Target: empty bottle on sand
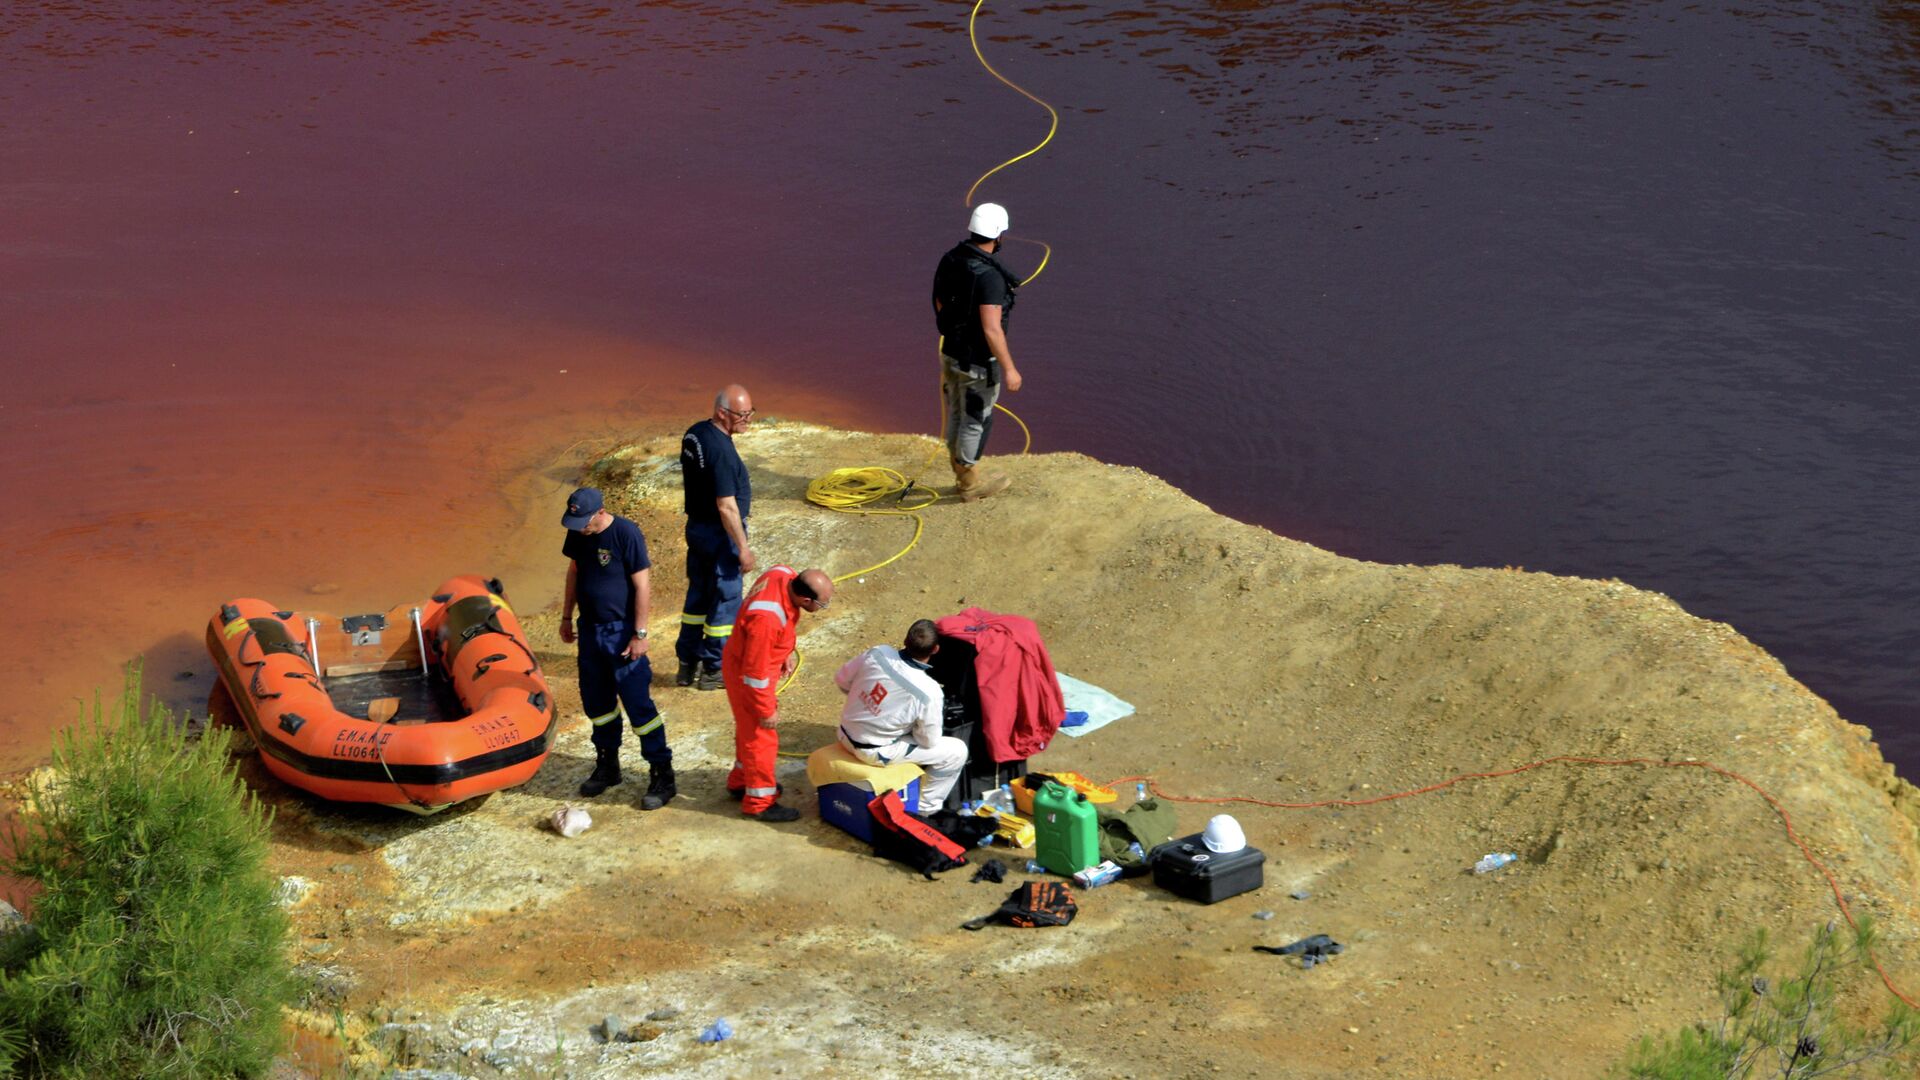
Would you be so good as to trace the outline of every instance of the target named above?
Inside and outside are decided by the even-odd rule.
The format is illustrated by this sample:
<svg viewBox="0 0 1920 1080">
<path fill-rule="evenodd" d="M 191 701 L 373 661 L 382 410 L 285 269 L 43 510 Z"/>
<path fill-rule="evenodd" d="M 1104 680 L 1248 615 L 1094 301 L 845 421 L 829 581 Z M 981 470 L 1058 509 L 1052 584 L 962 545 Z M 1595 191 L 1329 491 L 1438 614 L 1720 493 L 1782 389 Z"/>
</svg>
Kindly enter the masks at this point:
<svg viewBox="0 0 1920 1080">
<path fill-rule="evenodd" d="M 1517 860 L 1517 855 L 1513 853 L 1490 853 L 1482 857 L 1473 867 L 1475 874 L 1485 874 L 1494 872 Z"/>
</svg>

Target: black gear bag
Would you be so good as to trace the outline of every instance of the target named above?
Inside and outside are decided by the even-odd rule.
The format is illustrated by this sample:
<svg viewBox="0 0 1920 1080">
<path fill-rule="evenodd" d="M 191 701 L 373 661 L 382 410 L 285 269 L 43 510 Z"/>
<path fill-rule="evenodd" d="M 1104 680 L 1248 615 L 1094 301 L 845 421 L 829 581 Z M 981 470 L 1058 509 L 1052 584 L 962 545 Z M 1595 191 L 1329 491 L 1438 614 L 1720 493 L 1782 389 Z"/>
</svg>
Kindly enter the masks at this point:
<svg viewBox="0 0 1920 1080">
<path fill-rule="evenodd" d="M 962 924 L 965 929 L 978 930 L 996 921 L 1023 928 L 1051 926 L 1065 926 L 1071 923 L 1077 914 L 1077 905 L 1069 888 L 1063 882 L 1045 881 L 1029 881 L 1017 887 L 996 911 Z"/>
</svg>

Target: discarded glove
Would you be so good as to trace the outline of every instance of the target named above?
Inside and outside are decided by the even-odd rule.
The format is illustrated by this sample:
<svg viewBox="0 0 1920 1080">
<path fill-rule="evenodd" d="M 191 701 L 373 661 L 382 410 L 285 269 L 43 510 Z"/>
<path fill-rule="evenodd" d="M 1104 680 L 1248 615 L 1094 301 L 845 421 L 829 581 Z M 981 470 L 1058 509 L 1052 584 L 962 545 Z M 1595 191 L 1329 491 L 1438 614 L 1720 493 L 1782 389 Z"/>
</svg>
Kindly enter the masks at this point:
<svg viewBox="0 0 1920 1080">
<path fill-rule="evenodd" d="M 716 1020 L 697 1036 L 698 1041 L 702 1043 L 716 1043 L 730 1038 L 734 1033 L 733 1028 L 726 1019 L 721 1018 Z"/>
<path fill-rule="evenodd" d="M 1002 883 L 1007 873 L 1007 866 L 999 859 L 989 859 L 977 869 L 971 880 L 976 883 L 983 881 L 993 883 Z"/>
<path fill-rule="evenodd" d="M 1333 955 L 1344 951 L 1345 946 L 1324 934 L 1316 934 L 1284 946 L 1278 947 L 1259 945 L 1253 946 L 1253 950 L 1276 955 L 1296 955 L 1300 957 L 1302 968 L 1307 969 L 1326 961 Z"/>
</svg>

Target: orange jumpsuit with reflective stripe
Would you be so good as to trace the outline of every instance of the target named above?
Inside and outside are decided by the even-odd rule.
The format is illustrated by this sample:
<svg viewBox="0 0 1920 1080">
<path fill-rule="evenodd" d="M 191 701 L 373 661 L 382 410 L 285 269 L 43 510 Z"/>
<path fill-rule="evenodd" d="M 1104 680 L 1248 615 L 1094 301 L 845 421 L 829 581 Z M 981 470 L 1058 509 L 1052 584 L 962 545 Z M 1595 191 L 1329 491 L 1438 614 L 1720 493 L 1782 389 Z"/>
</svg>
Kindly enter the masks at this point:
<svg viewBox="0 0 1920 1080">
<path fill-rule="evenodd" d="M 736 724 L 736 759 L 726 781 L 729 789 L 744 789 L 743 812 L 755 816 L 774 804 L 778 789 L 775 773 L 778 750 L 778 730 L 760 727 L 760 721 L 774 715 L 777 708 L 776 693 L 785 661 L 795 652 L 797 625 L 801 613 L 792 597 L 791 584 L 797 572 L 783 564 L 767 570 L 744 601 L 722 655 L 722 680 Z"/>
</svg>

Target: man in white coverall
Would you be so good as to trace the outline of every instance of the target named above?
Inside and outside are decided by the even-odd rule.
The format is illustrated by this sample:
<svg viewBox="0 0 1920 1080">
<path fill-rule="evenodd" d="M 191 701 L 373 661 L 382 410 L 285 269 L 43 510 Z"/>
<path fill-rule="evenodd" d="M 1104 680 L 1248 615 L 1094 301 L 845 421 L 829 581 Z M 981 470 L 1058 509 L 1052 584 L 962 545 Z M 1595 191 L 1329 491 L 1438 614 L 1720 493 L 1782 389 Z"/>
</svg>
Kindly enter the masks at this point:
<svg viewBox="0 0 1920 1080">
<path fill-rule="evenodd" d="M 876 646 L 848 661 L 836 675 L 836 684 L 848 694 L 837 737 L 852 754 L 868 764 L 884 766 L 901 760 L 917 764 L 925 771 L 917 811 L 924 815 L 939 809 L 966 766 L 968 751 L 964 741 L 942 735 L 943 691 L 930 675 L 928 661 L 938 649 L 936 625 L 930 620 L 921 619 L 912 624 L 902 647 Z"/>
</svg>

